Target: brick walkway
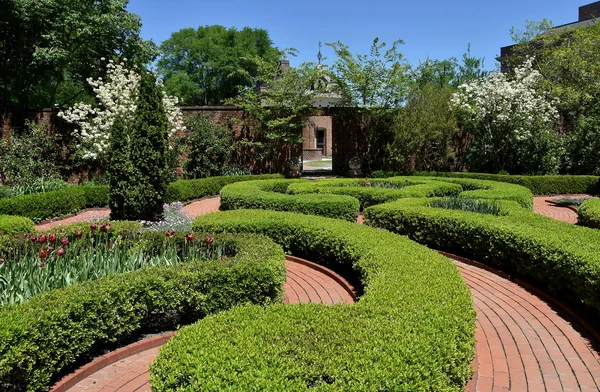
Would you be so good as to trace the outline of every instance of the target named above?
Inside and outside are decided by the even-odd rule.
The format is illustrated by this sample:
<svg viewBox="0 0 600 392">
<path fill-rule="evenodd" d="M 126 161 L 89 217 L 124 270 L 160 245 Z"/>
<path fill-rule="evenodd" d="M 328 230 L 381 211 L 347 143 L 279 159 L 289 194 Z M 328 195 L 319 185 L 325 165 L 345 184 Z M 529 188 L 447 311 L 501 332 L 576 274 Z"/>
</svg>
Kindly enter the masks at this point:
<svg viewBox="0 0 600 392">
<path fill-rule="evenodd" d="M 565 195 L 543 196 L 538 196 L 534 197 L 534 212 L 538 214 L 569 223 L 574 224 L 578 223 L 578 216 L 576 211 L 564 206 L 558 206 L 548 201 L 567 197 L 570 198 L 589 198 L 591 195 L 579 194 L 576 195 Z"/>
<path fill-rule="evenodd" d="M 473 295 L 474 306 L 477 312 L 477 365 L 474 377 L 467 388 L 468 391 L 494 392 L 513 391 L 600 391 L 600 355 L 591 345 L 587 338 L 577 331 L 544 301 L 516 284 L 491 272 L 454 260 Z M 126 358 L 101 370 L 92 377 L 102 377 L 102 381 L 88 378 L 69 391 L 93 390 L 98 391 L 149 391 L 147 367 L 158 351 L 154 348 Z M 286 301 L 290 303 L 303 302 L 308 299 L 327 304 L 348 292 L 342 289 L 334 290 L 333 294 L 323 294 L 323 282 L 330 277 L 318 276 L 313 269 L 287 261 L 288 277 L 286 284 Z M 567 208 L 554 206 L 545 202 L 548 197 L 535 197 L 534 212 L 557 219 L 573 223 L 574 212 Z M 193 217 L 218 210 L 218 197 L 195 202 L 185 207 L 186 212 Z M 350 301 L 346 298 L 339 302 L 351 302 L 351 296 Z"/>
</svg>

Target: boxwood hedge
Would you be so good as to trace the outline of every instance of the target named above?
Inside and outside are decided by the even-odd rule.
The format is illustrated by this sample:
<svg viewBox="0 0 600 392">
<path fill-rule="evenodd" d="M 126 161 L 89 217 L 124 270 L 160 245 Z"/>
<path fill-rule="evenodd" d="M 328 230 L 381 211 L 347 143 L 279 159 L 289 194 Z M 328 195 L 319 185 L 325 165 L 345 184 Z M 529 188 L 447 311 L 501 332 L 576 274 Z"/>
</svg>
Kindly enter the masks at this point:
<svg viewBox="0 0 600 392">
<path fill-rule="evenodd" d="M 322 257 L 352 267 L 362 278 L 365 293 L 356 305 L 275 305 L 267 308 L 245 306 L 207 318 L 182 330 L 164 346 L 152 368 L 151 383 L 154 391 L 217 391 L 228 390 L 295 391 L 312 389 L 321 390 L 350 391 L 402 390 L 407 391 L 462 391 L 471 374 L 470 363 L 474 353 L 475 316 L 469 291 L 457 270 L 449 260 L 407 239 L 388 232 L 339 220 L 282 212 L 250 210 L 220 212 L 197 218 L 194 223 L 195 230 L 263 233 L 297 255 L 318 254 Z"/>
<path fill-rule="evenodd" d="M 34 222 L 30 219 L 25 217 L 18 216 L 4 215 L 0 215 L 0 235 L 7 234 L 23 233 L 32 232 L 35 226 Z"/>
<path fill-rule="evenodd" d="M 578 210 L 578 216 L 579 224 L 583 226 L 600 229 L 600 199 L 591 199 L 584 201 Z"/>
<path fill-rule="evenodd" d="M 222 236 L 215 239 L 236 249 L 236 253 L 226 260 L 194 261 L 173 266 L 155 267 L 108 277 L 56 290 L 34 297 L 24 304 L 0 307 L 0 389 L 4 391 L 18 390 L 37 391 L 47 390 L 56 374 L 95 347 L 124 339 L 139 330 L 156 314 L 182 314 L 192 320 L 242 303 L 268 304 L 281 301 L 282 287 L 285 280 L 284 256 L 281 247 L 266 238 L 257 236 Z"/>
<path fill-rule="evenodd" d="M 353 197 L 341 195 L 328 195 L 302 194 L 292 195 L 286 193 L 288 185 L 309 182 L 305 180 L 265 180 L 261 181 L 251 181 L 235 183 L 224 187 L 221 191 L 221 206 L 222 210 L 243 209 L 262 209 L 293 212 L 337 218 L 355 222 L 359 213 L 359 201 Z"/>
<path fill-rule="evenodd" d="M 67 215 L 88 207 L 108 207 L 108 186 L 71 186 L 62 190 L 5 198 L 0 198 L 0 214 L 16 215 L 30 218 L 35 222 Z M 165 197 L 165 202 L 187 201 L 213 195 L 217 195 L 222 187 L 235 182 L 262 179 L 282 178 L 282 175 L 274 174 L 275 175 L 239 176 L 232 176 L 214 177 L 192 180 L 180 180 L 169 184 Z"/>
<path fill-rule="evenodd" d="M 569 194 L 580 194 L 584 193 L 591 194 L 600 194 L 600 177 L 588 175 L 542 175 L 538 176 L 516 175 L 509 175 L 461 172 L 415 172 L 414 174 L 418 176 L 452 177 L 459 178 L 469 178 L 512 183 L 524 186 L 529 189 L 536 195 Z"/>
<path fill-rule="evenodd" d="M 600 232 L 558 221 L 535 214 L 510 201 L 500 201 L 506 216 L 494 216 L 462 211 L 429 207 L 430 199 L 407 199 L 371 207 L 364 211 L 367 224 L 392 231 L 438 249 L 451 251 L 523 276 L 534 279 L 538 284 L 560 297 L 570 299 L 600 314 Z"/>
</svg>

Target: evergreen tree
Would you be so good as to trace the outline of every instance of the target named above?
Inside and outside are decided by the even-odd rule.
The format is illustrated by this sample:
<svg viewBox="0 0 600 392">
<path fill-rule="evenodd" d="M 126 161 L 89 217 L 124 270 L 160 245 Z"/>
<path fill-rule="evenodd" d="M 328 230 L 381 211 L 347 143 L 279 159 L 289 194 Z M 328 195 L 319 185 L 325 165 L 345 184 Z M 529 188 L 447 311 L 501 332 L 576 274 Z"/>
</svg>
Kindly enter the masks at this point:
<svg viewBox="0 0 600 392">
<path fill-rule="evenodd" d="M 111 156 L 109 170 L 111 191 L 110 196 L 111 218 L 117 219 L 157 221 L 161 219 L 163 214 L 163 200 L 169 179 L 169 169 L 167 160 L 168 144 L 168 121 L 162 101 L 162 92 L 156 84 L 155 76 L 151 73 L 144 70 L 141 78 L 135 116 L 130 126 L 125 125 L 122 120 L 116 122 L 113 131 L 111 141 Z"/>
</svg>

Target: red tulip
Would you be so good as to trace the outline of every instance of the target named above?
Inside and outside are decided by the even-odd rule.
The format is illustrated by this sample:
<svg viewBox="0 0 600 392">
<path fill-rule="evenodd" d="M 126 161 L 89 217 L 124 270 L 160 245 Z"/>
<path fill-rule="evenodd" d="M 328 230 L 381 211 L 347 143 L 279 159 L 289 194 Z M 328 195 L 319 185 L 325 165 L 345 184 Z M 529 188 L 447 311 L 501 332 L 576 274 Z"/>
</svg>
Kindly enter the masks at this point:
<svg viewBox="0 0 600 392">
<path fill-rule="evenodd" d="M 108 223 L 103 224 L 100 228 L 100 230 L 103 232 L 107 232 L 109 228 L 110 230 L 111 225 Z"/>
<path fill-rule="evenodd" d="M 205 238 L 204 241 L 207 244 L 212 244 L 214 240 L 214 238 L 210 236 L 209 236 Z"/>
<path fill-rule="evenodd" d="M 39 240 L 39 243 L 45 243 L 47 238 L 46 239 L 46 235 L 42 234 L 42 236 L 41 234 L 38 240 Z"/>
<path fill-rule="evenodd" d="M 66 251 L 62 248 L 59 248 L 57 252 L 58 255 L 60 256 L 64 256 L 65 252 Z"/>
<path fill-rule="evenodd" d="M 37 243 L 38 239 L 36 236 L 32 236 L 31 235 L 30 240 L 35 243 L 36 241 Z"/>
<path fill-rule="evenodd" d="M 77 231 L 76 231 L 75 235 L 77 238 L 81 238 L 82 234 L 83 233 L 79 230 Z"/>
<path fill-rule="evenodd" d="M 47 256 L 47 251 L 45 249 L 41 249 L 39 254 L 40 258 L 45 259 Z"/>
<path fill-rule="evenodd" d="M 193 235 L 191 234 L 186 234 L 186 236 L 185 237 L 188 242 L 194 241 L 193 240 Z"/>
<path fill-rule="evenodd" d="M 94 223 L 90 225 L 91 230 L 96 230 L 98 227 L 99 226 L 95 223 Z"/>
<path fill-rule="evenodd" d="M 57 238 L 56 234 L 53 233 L 48 236 L 48 240 L 51 242 L 55 242 Z"/>
<path fill-rule="evenodd" d="M 68 238 L 67 237 L 63 237 L 61 240 L 61 244 L 64 246 L 68 246 L 69 244 L 70 243 Z"/>
</svg>

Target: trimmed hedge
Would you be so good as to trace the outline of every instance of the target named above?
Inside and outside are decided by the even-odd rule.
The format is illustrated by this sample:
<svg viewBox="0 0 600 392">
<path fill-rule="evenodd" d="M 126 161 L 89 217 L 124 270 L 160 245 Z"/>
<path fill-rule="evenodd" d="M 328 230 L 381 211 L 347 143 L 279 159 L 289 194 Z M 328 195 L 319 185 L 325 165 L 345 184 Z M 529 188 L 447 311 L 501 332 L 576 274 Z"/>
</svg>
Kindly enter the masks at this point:
<svg viewBox="0 0 600 392">
<path fill-rule="evenodd" d="M 549 175 L 537 176 L 515 175 L 508 175 L 477 173 L 459 172 L 415 172 L 414 174 L 418 176 L 450 177 L 459 178 L 470 178 L 511 183 L 521 185 L 531 190 L 536 195 L 571 194 L 580 194 L 584 193 L 591 194 L 600 194 L 600 177 L 588 175 Z"/>
<path fill-rule="evenodd" d="M 192 262 L 171 266 L 155 267 L 123 274 L 118 274 L 53 291 L 34 297 L 25 304 L 9 305 L 0 309 L 0 390 L 46 391 L 56 374 L 98 345 L 119 341 L 138 331 L 157 313 L 171 314 L 179 313 L 192 320 L 242 303 L 269 304 L 282 299 L 282 286 L 285 280 L 284 256 L 281 248 L 268 239 L 255 236 L 221 236 L 214 239 L 237 248 L 236 256 L 222 260 Z"/>
<path fill-rule="evenodd" d="M 355 222 L 359 213 L 359 201 L 353 197 L 341 195 L 327 195 L 305 194 L 291 195 L 285 193 L 290 185 L 309 182 L 305 180 L 265 180 L 261 181 L 251 181 L 235 183 L 224 187 L 221 191 L 221 206 L 222 210 L 243 209 L 260 209 L 282 211 L 286 211 L 337 218 Z"/>
<path fill-rule="evenodd" d="M 408 199 L 371 207 L 364 211 L 367 224 L 392 231 L 438 249 L 451 251 L 523 276 L 532 278 L 549 291 L 561 297 L 570 299 L 600 314 L 600 232 L 547 218 L 530 212 L 509 201 L 500 201 L 506 216 L 494 216 L 462 211 L 429 207 L 430 199 Z"/>
<path fill-rule="evenodd" d="M 8 235 L 18 233 L 25 233 L 34 231 L 35 226 L 34 222 L 30 219 L 25 217 L 18 216 L 4 215 L 0 215 L 0 235 Z"/>
<path fill-rule="evenodd" d="M 219 391 L 226 390 L 297 391 L 301 390 L 360 391 L 394 390 L 417 391 L 462 391 L 471 374 L 470 363 L 474 354 L 475 313 L 472 306 L 470 292 L 457 270 L 449 260 L 405 238 L 383 231 L 338 220 L 283 212 L 239 210 L 217 213 L 197 218 L 194 223 L 195 230 L 262 233 L 299 255 L 318 254 L 327 259 L 351 267 L 362 277 L 365 293 L 357 304 L 351 306 L 293 305 L 275 305 L 267 308 L 244 306 L 203 320 L 182 330 L 164 346 L 151 368 L 151 382 L 154 391 Z"/>
<path fill-rule="evenodd" d="M 31 219 L 36 222 L 63 216 L 79 211 L 85 208 L 108 207 L 109 186 L 72 186 L 61 190 L 6 198 L 0 198 L 0 214 L 23 216 Z M 272 175 L 260 175 L 212 177 L 194 180 L 180 180 L 169 184 L 165 198 L 165 202 L 187 201 L 208 196 L 217 195 L 223 186 L 236 182 L 260 179 L 282 178 L 282 175 L 276 174 Z"/>
<path fill-rule="evenodd" d="M 591 199 L 584 201 L 578 210 L 578 216 L 579 224 L 583 226 L 600 229 L 600 199 Z"/>
<path fill-rule="evenodd" d="M 238 182 L 257 180 L 280 179 L 284 177 L 280 174 L 266 174 L 262 175 L 227 176 L 212 177 L 190 180 L 179 180 L 169 184 L 165 198 L 166 203 L 178 201 L 184 202 L 209 196 L 218 195 L 220 190 L 226 185 Z"/>
<path fill-rule="evenodd" d="M 372 205 L 384 203 L 401 198 L 412 197 L 422 197 L 445 196 L 456 195 L 462 191 L 462 187 L 458 185 L 437 181 L 430 179 L 416 179 L 409 177 L 395 177 L 383 180 L 369 180 L 371 187 L 360 185 L 365 184 L 366 180 L 362 179 L 328 179 L 311 182 L 304 182 L 291 184 L 288 188 L 288 193 L 295 194 L 320 193 L 321 194 L 338 194 L 351 196 L 359 200 L 360 205 L 362 209 Z M 400 189 L 377 187 L 388 185 L 391 183 L 404 186 Z"/>
</svg>

